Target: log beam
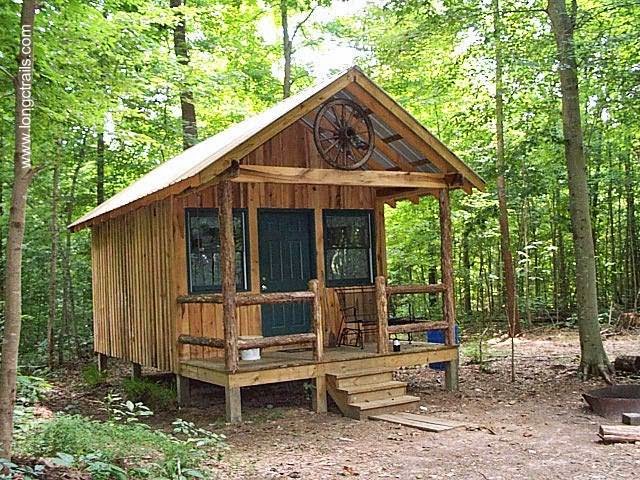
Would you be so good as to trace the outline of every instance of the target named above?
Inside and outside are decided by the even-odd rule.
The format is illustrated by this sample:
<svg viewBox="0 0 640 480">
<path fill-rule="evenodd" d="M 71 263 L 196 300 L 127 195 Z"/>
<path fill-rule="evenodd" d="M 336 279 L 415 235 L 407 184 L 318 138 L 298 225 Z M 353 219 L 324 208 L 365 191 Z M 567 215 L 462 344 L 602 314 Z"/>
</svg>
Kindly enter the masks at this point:
<svg viewBox="0 0 640 480">
<path fill-rule="evenodd" d="M 234 372 L 238 369 L 238 347 L 237 328 L 235 319 L 236 307 L 236 285 L 235 262 L 235 242 L 233 233 L 232 188 L 230 181 L 224 181 L 219 184 L 218 193 L 220 232 L 221 277 L 223 308 L 223 325 L 225 341 L 225 366 L 227 371 Z"/>
<path fill-rule="evenodd" d="M 388 328 L 388 333 L 390 334 L 411 333 L 424 332 L 432 330 L 442 330 L 447 328 L 447 322 L 415 322 L 402 325 L 390 325 Z"/>
<path fill-rule="evenodd" d="M 439 189 L 448 187 L 446 174 L 441 173 L 431 173 L 404 171 L 363 170 L 351 171 L 332 169 L 320 169 L 296 167 L 281 167 L 258 165 L 240 165 L 238 176 L 230 180 L 234 182 L 257 183 L 305 184 L 375 187 L 391 187 L 414 188 Z"/>
<path fill-rule="evenodd" d="M 375 280 L 375 290 L 377 317 L 377 350 L 379 354 L 386 354 L 389 350 L 388 302 L 388 295 L 386 289 L 386 278 L 383 276 L 378 276 Z"/>
<path fill-rule="evenodd" d="M 316 333 L 303 333 L 301 334 L 294 334 L 260 338 L 242 339 L 237 339 L 237 350 L 244 350 L 258 348 L 265 348 L 281 346 L 297 345 L 310 343 L 316 340 Z M 181 335 L 177 338 L 179 343 L 213 348 L 225 348 L 226 343 L 225 339 L 206 337 L 200 337 L 188 335 Z"/>
<path fill-rule="evenodd" d="M 318 280 L 314 279 L 309 281 L 309 291 L 313 294 L 312 315 L 312 329 L 314 333 L 314 360 L 317 362 L 322 362 L 324 355 L 324 329 L 322 311 L 322 299 L 320 293 L 320 288 Z"/>
<path fill-rule="evenodd" d="M 244 292 L 236 294 L 236 306 L 242 306 L 266 304 L 293 303 L 296 302 L 312 302 L 314 299 L 314 293 L 307 291 L 300 291 L 297 292 L 254 293 Z M 214 293 L 212 294 L 200 294 L 182 295 L 177 298 L 177 303 L 207 303 L 222 304 L 224 299 L 224 294 Z"/>
<path fill-rule="evenodd" d="M 417 284 L 399 285 L 387 286 L 386 290 L 388 295 L 405 294 L 411 294 L 426 293 L 430 294 L 441 293 L 445 292 L 446 289 L 443 283 L 436 284 Z"/>
</svg>

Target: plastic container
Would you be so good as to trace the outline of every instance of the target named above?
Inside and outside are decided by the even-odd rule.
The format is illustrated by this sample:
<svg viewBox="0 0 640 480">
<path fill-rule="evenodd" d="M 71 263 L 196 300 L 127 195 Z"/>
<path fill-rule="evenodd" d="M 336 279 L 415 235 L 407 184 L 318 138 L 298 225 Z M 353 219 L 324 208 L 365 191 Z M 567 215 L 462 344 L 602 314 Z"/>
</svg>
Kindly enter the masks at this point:
<svg viewBox="0 0 640 480">
<path fill-rule="evenodd" d="M 437 330 L 431 330 L 425 333 L 425 340 L 430 343 L 445 344 L 446 330 L 444 329 L 439 329 Z M 440 371 L 444 371 L 446 366 L 446 362 L 437 362 L 429 365 L 432 369 Z M 459 327 L 455 324 L 455 337 L 456 345 L 460 343 Z"/>
<path fill-rule="evenodd" d="M 261 354 L 260 348 L 256 348 L 252 349 L 240 350 L 240 356 L 241 360 L 246 361 L 253 361 L 260 360 Z M 253 339 L 262 338 L 262 336 L 240 336 L 239 339 L 245 340 L 249 340 Z"/>
</svg>

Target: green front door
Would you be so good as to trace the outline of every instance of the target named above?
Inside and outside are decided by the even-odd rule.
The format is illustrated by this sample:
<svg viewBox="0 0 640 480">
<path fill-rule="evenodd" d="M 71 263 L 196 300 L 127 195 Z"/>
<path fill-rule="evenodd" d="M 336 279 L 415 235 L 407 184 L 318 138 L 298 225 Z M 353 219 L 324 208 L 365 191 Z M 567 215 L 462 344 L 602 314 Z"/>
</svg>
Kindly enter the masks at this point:
<svg viewBox="0 0 640 480">
<path fill-rule="evenodd" d="M 313 210 L 286 210 L 267 209 L 258 211 L 261 291 L 265 293 L 308 290 L 308 281 L 315 276 L 315 258 L 313 216 Z M 310 332 L 310 304 L 294 303 L 292 304 L 261 305 L 263 336 L 272 336 Z"/>
</svg>

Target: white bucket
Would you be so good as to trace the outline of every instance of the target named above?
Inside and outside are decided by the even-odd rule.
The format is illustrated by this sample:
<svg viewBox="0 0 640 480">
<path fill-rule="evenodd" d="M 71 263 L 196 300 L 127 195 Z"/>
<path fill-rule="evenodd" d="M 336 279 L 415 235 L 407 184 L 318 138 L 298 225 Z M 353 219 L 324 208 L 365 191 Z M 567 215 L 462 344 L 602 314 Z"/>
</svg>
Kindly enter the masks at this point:
<svg viewBox="0 0 640 480">
<path fill-rule="evenodd" d="M 241 350 L 240 353 L 241 360 L 248 361 L 253 361 L 260 360 L 261 356 L 260 352 L 260 348 Z M 244 340 L 249 340 L 253 339 L 262 338 L 262 336 L 240 336 L 239 339 Z"/>
</svg>

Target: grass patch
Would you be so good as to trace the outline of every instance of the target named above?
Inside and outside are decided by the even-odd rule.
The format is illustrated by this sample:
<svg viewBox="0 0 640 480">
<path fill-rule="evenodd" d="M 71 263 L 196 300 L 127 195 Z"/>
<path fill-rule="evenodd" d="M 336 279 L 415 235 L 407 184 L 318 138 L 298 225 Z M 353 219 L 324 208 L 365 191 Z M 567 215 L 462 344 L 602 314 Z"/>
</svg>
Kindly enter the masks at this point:
<svg viewBox="0 0 640 480">
<path fill-rule="evenodd" d="M 98 368 L 95 364 L 91 364 L 82 369 L 82 376 L 84 383 L 91 387 L 95 387 L 104 384 L 106 381 L 106 375 L 104 372 L 100 372 Z"/>
<path fill-rule="evenodd" d="M 174 407 L 176 403 L 176 393 L 172 388 L 147 378 L 143 378 L 137 379 L 133 378 L 123 379 L 122 386 L 125 394 L 128 399 L 134 402 L 141 402 L 151 407 L 156 410 L 165 410 Z"/>
<path fill-rule="evenodd" d="M 78 467 L 91 472 L 94 478 L 144 478 L 165 479 L 180 478 L 176 475 L 181 471 L 182 478 L 204 478 L 197 469 L 200 462 L 206 457 L 220 455 L 224 445 L 224 438 L 203 430 L 193 430 L 194 435 L 200 435 L 197 439 L 185 435 L 185 429 L 177 430 L 175 435 L 152 429 L 142 423 L 124 424 L 92 420 L 78 415 L 59 415 L 53 419 L 39 425 L 17 446 L 20 453 L 40 457 L 53 457 L 66 465 Z"/>
</svg>

